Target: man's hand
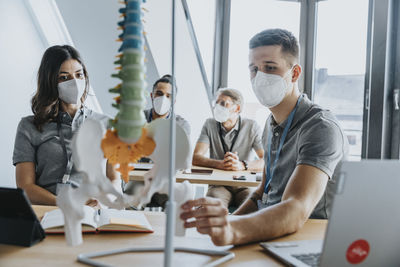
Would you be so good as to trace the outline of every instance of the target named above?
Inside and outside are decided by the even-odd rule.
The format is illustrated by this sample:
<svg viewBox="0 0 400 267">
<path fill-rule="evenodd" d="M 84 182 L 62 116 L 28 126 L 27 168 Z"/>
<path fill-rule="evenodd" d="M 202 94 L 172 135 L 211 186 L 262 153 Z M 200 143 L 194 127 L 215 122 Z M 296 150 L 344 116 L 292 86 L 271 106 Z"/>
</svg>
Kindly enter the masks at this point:
<svg viewBox="0 0 400 267">
<path fill-rule="evenodd" d="M 196 227 L 198 232 L 204 234 L 208 234 L 211 238 L 214 244 L 220 246 L 230 244 L 232 244 L 234 236 L 231 226 L 228 220 L 228 210 L 225 208 L 220 200 L 215 198 L 206 197 L 194 200 L 190 200 L 184 203 L 181 207 L 183 211 L 180 216 L 181 219 L 185 221 L 184 226 L 186 228 Z M 188 220 L 192 218 L 195 220 Z"/>
<path fill-rule="evenodd" d="M 245 169 L 244 163 L 241 161 L 240 161 L 236 151 L 235 153 L 230 152 L 226 152 L 225 156 L 224 157 L 224 169 L 227 170 L 236 171 L 240 171 Z"/>
</svg>

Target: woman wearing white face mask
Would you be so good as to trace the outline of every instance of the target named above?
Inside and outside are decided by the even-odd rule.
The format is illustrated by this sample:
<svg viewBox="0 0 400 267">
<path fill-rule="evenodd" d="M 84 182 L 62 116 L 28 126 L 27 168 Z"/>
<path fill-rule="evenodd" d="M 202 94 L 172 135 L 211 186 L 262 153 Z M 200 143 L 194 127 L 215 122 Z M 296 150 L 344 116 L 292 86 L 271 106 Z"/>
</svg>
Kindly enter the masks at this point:
<svg viewBox="0 0 400 267">
<path fill-rule="evenodd" d="M 216 168 L 225 170 L 238 171 L 247 170 L 260 171 L 263 167 L 263 151 L 261 141 L 261 130 L 255 121 L 240 116 L 241 110 L 243 103 L 243 98 L 240 92 L 234 89 L 219 89 L 216 104 L 213 111 L 214 118 L 207 119 L 204 125 L 193 154 L 193 165 Z M 231 204 L 237 207 L 249 196 L 250 190 L 246 187 L 210 186 L 207 195 L 221 199 L 226 208 Z M 210 157 L 205 156 L 208 150 L 210 151 Z M 255 153 L 259 158 L 257 159 Z"/>
<path fill-rule="evenodd" d="M 56 205 L 56 199 L 57 187 L 66 185 L 73 186 L 79 184 L 82 175 L 75 170 L 72 160 L 70 143 L 74 133 L 87 117 L 107 123 L 108 117 L 94 112 L 84 106 L 89 87 L 89 76 L 77 50 L 69 45 L 51 47 L 46 50 L 43 56 L 38 73 L 38 88 L 32 99 L 32 110 L 35 115 L 22 118 L 18 126 L 13 155 L 13 163 L 16 167 L 16 183 L 18 187 L 24 189 L 33 204 Z M 112 180 L 116 180 L 116 175 L 111 165 L 107 165 L 107 176 Z M 97 206 L 97 200 L 90 200 L 87 205 Z"/>
</svg>

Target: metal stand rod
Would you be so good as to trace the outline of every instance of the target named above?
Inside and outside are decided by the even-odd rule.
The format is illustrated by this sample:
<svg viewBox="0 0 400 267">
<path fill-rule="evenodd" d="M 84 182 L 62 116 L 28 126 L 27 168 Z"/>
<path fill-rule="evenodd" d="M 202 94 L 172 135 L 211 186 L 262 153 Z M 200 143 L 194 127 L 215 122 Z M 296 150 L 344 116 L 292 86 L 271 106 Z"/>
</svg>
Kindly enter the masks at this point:
<svg viewBox="0 0 400 267">
<path fill-rule="evenodd" d="M 172 0 L 172 53 L 171 64 L 172 86 L 171 98 L 170 129 L 170 144 L 169 148 L 170 152 L 169 181 L 169 199 L 166 205 L 167 216 L 166 229 L 165 247 L 164 264 L 165 267 L 171 267 L 173 261 L 174 245 L 175 223 L 176 205 L 174 195 L 175 176 L 175 172 L 176 140 L 176 132 L 175 105 L 175 92 L 176 94 L 175 85 L 175 0 Z"/>
</svg>

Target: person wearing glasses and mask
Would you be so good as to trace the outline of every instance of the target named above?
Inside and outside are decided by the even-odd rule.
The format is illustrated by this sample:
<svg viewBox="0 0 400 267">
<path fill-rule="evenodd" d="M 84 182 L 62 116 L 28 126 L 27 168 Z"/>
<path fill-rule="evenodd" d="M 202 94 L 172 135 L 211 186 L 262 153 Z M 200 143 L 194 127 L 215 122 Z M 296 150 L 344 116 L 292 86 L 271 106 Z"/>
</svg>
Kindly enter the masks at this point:
<svg viewBox="0 0 400 267">
<path fill-rule="evenodd" d="M 58 186 L 78 186 L 82 176 L 74 167 L 71 156 L 71 142 L 73 135 L 87 118 L 98 120 L 106 127 L 109 119 L 107 116 L 94 112 L 84 105 L 89 89 L 89 78 L 88 73 L 78 51 L 69 45 L 60 46 L 56 45 L 47 49 L 42 58 L 37 77 L 37 90 L 31 101 L 31 107 L 33 115 L 22 118 L 17 129 L 13 155 L 13 163 L 16 167 L 16 185 L 25 190 L 32 204 L 49 205 L 56 205 L 56 195 Z M 119 180 L 112 166 L 107 163 L 106 172 L 109 179 L 115 183 Z M 94 199 L 88 201 L 87 205 L 97 206 L 98 202 Z"/>
<path fill-rule="evenodd" d="M 299 49 L 297 39 L 289 31 L 281 29 L 269 29 L 256 34 L 249 42 L 249 65 L 252 88 L 260 103 L 269 108 L 271 114 L 266 122 L 263 137 L 265 169 L 262 183 L 251 196 L 232 216 L 228 216 L 226 208 L 218 199 L 206 198 L 188 201 L 181 206 L 183 210 L 180 216 L 185 221 L 185 227 L 195 227 L 201 233 L 210 235 L 213 242 L 218 245 L 241 244 L 267 240 L 293 233 L 300 229 L 308 218 L 328 219 L 335 188 L 335 180 L 340 168 L 340 162 L 346 159 L 348 148 L 347 140 L 335 116 L 330 111 L 311 102 L 306 95 L 301 93 L 297 83 L 302 70 L 299 64 Z"/>
<path fill-rule="evenodd" d="M 243 98 L 240 92 L 234 89 L 219 89 L 217 99 L 213 112 L 215 117 L 207 119 L 203 127 L 195 148 L 193 156 L 193 165 L 208 167 L 231 171 L 240 171 L 244 170 L 261 171 L 264 165 L 263 158 L 264 153 L 261 141 L 261 131 L 257 123 L 253 120 L 240 116 L 243 104 Z M 219 198 L 225 207 L 229 207 L 231 204 L 235 207 L 239 206 L 248 198 L 250 191 L 249 187 L 219 186 L 210 185 L 207 195 L 211 197 Z M 209 149 L 209 157 L 205 156 Z"/>
</svg>

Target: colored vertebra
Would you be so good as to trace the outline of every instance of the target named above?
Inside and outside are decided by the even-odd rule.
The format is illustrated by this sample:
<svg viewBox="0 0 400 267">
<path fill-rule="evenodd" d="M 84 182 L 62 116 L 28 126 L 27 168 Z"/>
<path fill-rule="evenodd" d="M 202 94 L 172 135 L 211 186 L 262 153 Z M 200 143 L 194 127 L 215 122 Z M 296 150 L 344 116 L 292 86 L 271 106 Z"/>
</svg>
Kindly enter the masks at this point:
<svg viewBox="0 0 400 267">
<path fill-rule="evenodd" d="M 119 50 L 118 60 L 114 62 L 117 66 L 118 73 L 111 75 L 122 80 L 122 82 L 108 91 L 119 95 L 115 97 L 116 103 L 112 105 L 119 110 L 115 118 L 111 123 L 114 130 L 108 130 L 106 135 L 101 144 L 104 154 L 111 164 L 120 164 L 119 170 L 124 180 L 128 182 L 128 173 L 133 168 L 129 166 L 129 163 L 135 162 L 143 156 L 147 156 L 151 154 L 156 144 L 146 136 L 146 131 L 142 129 L 146 121 L 143 112 L 145 105 L 145 74 L 146 68 L 144 62 L 145 58 L 144 35 L 142 19 L 143 15 L 141 5 L 144 0 L 128 0 L 124 2 L 125 6 L 119 10 L 123 20 L 117 23 L 123 31 L 118 40 L 123 42 Z"/>
</svg>

